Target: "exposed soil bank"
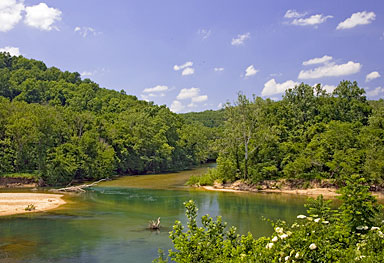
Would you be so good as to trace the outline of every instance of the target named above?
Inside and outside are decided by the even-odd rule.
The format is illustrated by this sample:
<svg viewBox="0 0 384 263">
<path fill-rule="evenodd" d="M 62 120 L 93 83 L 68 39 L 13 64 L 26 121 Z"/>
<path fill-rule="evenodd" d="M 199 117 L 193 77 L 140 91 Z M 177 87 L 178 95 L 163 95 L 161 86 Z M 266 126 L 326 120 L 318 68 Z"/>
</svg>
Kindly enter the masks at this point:
<svg viewBox="0 0 384 263">
<path fill-rule="evenodd" d="M 61 205 L 66 203 L 61 197 L 64 195 L 52 194 L 28 193 L 0 193 L 0 216 L 28 213 L 45 211 L 56 208 Z M 36 208 L 31 211 L 26 211 L 25 209 L 28 205 L 32 205 Z"/>
<path fill-rule="evenodd" d="M 38 186 L 38 182 L 36 182 L 36 179 L 24 178 L 20 177 L 16 178 L 10 177 L 1 177 L 0 175 L 0 188 L 31 188 L 36 187 Z"/>
<path fill-rule="evenodd" d="M 294 194 L 314 196 L 324 195 L 322 196 L 326 197 L 333 197 L 338 196 L 337 189 L 336 185 L 330 181 L 321 181 L 317 180 L 313 181 L 307 181 L 304 189 L 301 181 L 293 180 L 284 180 L 274 181 L 270 181 L 264 181 L 259 183 L 255 185 L 246 183 L 242 181 L 237 181 L 233 183 L 227 184 L 222 184 L 216 183 L 212 186 L 202 186 L 202 188 L 208 190 L 212 191 L 235 192 L 262 192 Z M 378 198 L 383 199 L 384 197 L 384 193 L 381 191 L 372 191 L 373 195 L 377 196 Z"/>
</svg>

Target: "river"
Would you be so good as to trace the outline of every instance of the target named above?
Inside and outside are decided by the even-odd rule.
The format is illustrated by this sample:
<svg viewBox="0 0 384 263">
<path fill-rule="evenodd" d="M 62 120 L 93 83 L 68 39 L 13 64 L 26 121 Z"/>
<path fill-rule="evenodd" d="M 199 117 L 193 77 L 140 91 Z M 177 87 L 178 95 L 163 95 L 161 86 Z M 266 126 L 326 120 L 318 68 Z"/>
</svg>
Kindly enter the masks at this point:
<svg viewBox="0 0 384 263">
<path fill-rule="evenodd" d="M 111 263 L 136 262 L 151 262 L 157 255 L 158 247 L 167 250 L 171 247 L 171 242 L 168 236 L 176 219 L 185 222 L 183 202 L 194 199 L 199 208 L 199 215 L 208 214 L 215 217 L 220 214 L 229 225 L 235 225 L 240 233 L 244 234 L 249 231 L 256 237 L 270 234 L 272 230 L 270 224 L 262 219 L 263 217 L 275 220 L 279 219 L 291 221 L 299 214 L 305 211 L 303 205 L 307 197 L 300 196 L 276 194 L 209 192 L 184 186 L 185 181 L 193 174 L 200 174 L 209 169 L 205 166 L 177 173 L 123 177 L 116 180 L 103 183 L 84 194 L 67 197 L 67 204 L 55 210 L 44 213 L 4 217 L 0 219 L 0 262 L 27 262 L 38 263 L 53 262 L 57 263 L 66 262 L 82 262 L 86 263 L 105 262 Z M 162 231 L 150 231 L 146 229 L 149 220 L 155 219 L 161 217 Z"/>
</svg>

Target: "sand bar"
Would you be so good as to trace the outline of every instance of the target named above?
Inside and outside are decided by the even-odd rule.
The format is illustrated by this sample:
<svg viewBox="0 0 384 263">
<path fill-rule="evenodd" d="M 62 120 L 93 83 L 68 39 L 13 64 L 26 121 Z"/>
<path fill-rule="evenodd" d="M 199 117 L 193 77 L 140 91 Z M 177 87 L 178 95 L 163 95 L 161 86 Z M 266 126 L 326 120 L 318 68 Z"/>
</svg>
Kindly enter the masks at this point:
<svg viewBox="0 0 384 263">
<path fill-rule="evenodd" d="M 20 214 L 45 211 L 56 208 L 61 205 L 66 203 L 62 198 L 63 195 L 57 194 L 52 194 L 30 193 L 0 193 L 0 216 Z M 31 211 L 26 211 L 25 208 L 30 204 L 34 205 L 35 209 Z"/>
</svg>

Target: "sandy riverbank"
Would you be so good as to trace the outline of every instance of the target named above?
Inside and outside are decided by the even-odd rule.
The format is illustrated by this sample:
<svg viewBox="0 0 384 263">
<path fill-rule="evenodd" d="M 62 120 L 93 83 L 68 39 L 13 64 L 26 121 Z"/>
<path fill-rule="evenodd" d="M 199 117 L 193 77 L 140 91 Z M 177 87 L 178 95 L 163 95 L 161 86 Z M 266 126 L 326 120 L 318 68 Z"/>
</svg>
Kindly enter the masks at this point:
<svg viewBox="0 0 384 263">
<path fill-rule="evenodd" d="M 28 213 L 45 211 L 56 208 L 61 205 L 66 203 L 61 197 L 64 195 L 54 194 L 27 193 L 0 193 L 0 216 Z M 25 208 L 30 204 L 34 205 L 35 209 L 31 211 L 26 211 Z"/>
</svg>

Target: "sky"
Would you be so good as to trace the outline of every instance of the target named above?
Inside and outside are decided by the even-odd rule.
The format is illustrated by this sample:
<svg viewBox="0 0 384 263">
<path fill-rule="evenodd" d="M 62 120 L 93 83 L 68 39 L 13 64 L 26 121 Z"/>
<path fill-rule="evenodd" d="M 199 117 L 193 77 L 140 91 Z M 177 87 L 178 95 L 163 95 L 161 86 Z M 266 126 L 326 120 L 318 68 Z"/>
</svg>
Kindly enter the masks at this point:
<svg viewBox="0 0 384 263">
<path fill-rule="evenodd" d="M 64 70 L 79 72 L 83 78 L 89 78 L 103 87 L 125 92 L 160 105 L 166 104 L 173 112 L 186 112 L 220 108 L 227 102 L 236 101 L 238 91 L 250 96 L 254 95 L 279 100 L 286 90 L 302 82 L 311 85 L 322 84 L 325 89 L 332 91 L 341 80 L 357 81 L 360 87 L 366 90 L 368 99 L 384 98 L 384 0 L 321 0 L 259 0 L 195 0 L 191 1 L 177 0 L 67 0 L 63 1 L 51 0 L 42 1 L 26 0 L 0 0 L 0 51 L 44 61 L 49 67 L 54 66 Z"/>
</svg>

